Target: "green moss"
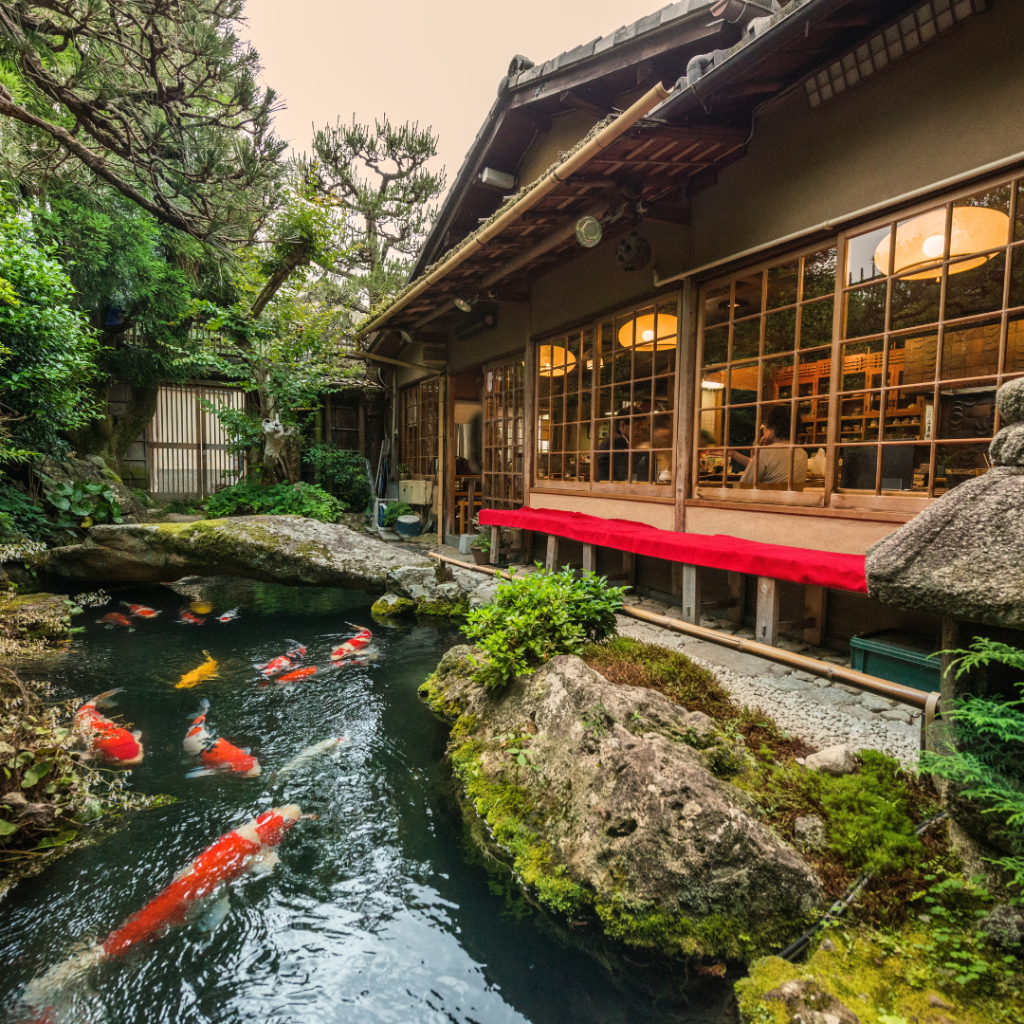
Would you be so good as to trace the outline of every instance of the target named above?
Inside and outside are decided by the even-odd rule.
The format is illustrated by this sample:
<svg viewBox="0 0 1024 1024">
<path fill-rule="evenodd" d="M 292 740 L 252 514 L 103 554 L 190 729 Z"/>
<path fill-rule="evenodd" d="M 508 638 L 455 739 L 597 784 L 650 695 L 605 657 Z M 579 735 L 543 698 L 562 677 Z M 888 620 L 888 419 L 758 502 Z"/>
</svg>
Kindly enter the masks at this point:
<svg viewBox="0 0 1024 1024">
<path fill-rule="evenodd" d="M 122 478 L 112 470 L 108 468 L 103 468 L 100 472 L 101 476 L 109 480 L 118 484 L 123 484 Z"/>
<path fill-rule="evenodd" d="M 452 601 L 443 599 L 431 600 L 422 597 L 416 604 L 416 614 L 437 617 L 447 617 L 451 618 L 464 616 L 468 614 L 468 599 L 463 598 L 458 601 Z"/>
<path fill-rule="evenodd" d="M 399 618 L 412 613 L 417 609 L 414 601 L 404 598 L 395 599 L 393 595 L 385 595 L 374 603 L 371 608 L 371 615 L 377 620 L 382 620 L 386 621 Z"/>
</svg>

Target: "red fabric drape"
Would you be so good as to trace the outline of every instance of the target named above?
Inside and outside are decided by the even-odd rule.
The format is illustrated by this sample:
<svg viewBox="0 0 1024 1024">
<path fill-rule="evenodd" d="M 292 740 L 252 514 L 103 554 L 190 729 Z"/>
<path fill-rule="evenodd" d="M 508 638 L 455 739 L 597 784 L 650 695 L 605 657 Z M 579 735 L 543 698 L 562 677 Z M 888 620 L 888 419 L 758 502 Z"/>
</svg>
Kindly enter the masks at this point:
<svg viewBox="0 0 1024 1024">
<path fill-rule="evenodd" d="M 575 512 L 524 508 L 516 511 L 488 509 L 480 510 L 479 523 L 525 529 L 591 544 L 682 563 L 757 575 L 795 583 L 866 593 L 865 556 L 839 553 L 750 541 L 726 535 L 698 535 L 664 530 L 627 520 L 606 519 Z"/>
</svg>

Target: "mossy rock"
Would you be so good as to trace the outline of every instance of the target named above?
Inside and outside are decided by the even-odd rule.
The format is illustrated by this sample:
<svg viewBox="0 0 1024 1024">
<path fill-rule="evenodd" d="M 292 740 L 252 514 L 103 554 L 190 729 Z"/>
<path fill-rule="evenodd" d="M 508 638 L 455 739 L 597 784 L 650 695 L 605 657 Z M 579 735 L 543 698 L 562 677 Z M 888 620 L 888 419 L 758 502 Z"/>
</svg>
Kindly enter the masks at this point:
<svg viewBox="0 0 1024 1024">
<path fill-rule="evenodd" d="M 0 638 L 17 643 L 54 645 L 70 639 L 71 617 L 74 607 L 67 596 L 44 593 L 21 594 L 3 593 L 0 597 Z"/>
<path fill-rule="evenodd" d="M 439 618 L 457 618 L 467 616 L 469 609 L 468 598 L 464 597 L 458 600 L 434 599 L 424 597 L 415 603 L 415 610 L 417 615 Z"/>
<path fill-rule="evenodd" d="M 396 620 L 416 612 L 416 602 L 390 594 L 386 594 L 373 603 L 371 610 L 371 615 L 375 620 L 385 622 Z"/>
</svg>

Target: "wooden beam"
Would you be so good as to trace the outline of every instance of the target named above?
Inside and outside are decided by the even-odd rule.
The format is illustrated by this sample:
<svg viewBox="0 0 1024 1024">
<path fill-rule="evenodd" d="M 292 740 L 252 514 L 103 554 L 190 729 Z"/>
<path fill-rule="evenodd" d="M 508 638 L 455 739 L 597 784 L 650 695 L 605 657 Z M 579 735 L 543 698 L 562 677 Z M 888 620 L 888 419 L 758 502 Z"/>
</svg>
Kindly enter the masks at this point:
<svg viewBox="0 0 1024 1024">
<path fill-rule="evenodd" d="M 805 627 L 803 638 L 805 643 L 815 646 L 822 646 L 825 640 L 827 621 L 827 588 L 819 586 L 805 586 L 804 603 L 805 617 L 812 621 L 812 625 Z"/>
<path fill-rule="evenodd" d="M 768 577 L 758 577 L 757 607 L 756 618 L 756 631 L 755 638 L 757 642 L 773 646 L 777 645 L 779 622 L 780 587 L 777 581 Z"/>
<path fill-rule="evenodd" d="M 547 538 L 547 546 L 545 568 L 550 571 L 556 571 L 558 568 L 559 548 L 559 538 L 553 534 L 549 534 Z"/>
<path fill-rule="evenodd" d="M 700 625 L 701 611 L 701 593 L 699 567 L 694 565 L 684 564 L 682 568 L 682 620 L 696 625 Z"/>
</svg>

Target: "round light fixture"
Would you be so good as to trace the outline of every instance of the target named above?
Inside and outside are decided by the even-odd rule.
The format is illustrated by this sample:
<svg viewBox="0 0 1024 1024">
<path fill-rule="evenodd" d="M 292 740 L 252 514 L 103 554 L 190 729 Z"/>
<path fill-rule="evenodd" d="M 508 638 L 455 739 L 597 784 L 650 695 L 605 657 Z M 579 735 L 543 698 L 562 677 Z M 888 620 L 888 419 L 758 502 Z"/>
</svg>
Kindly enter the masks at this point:
<svg viewBox="0 0 1024 1024">
<path fill-rule="evenodd" d="M 651 258 L 651 248 L 647 240 L 634 233 L 621 240 L 616 247 L 615 257 L 623 266 L 626 271 L 636 271 L 644 268 Z"/>
<path fill-rule="evenodd" d="M 542 376 L 552 377 L 564 375 L 575 367 L 576 361 L 575 356 L 562 346 L 552 345 L 540 345 L 538 352 L 538 373 Z"/>
<path fill-rule="evenodd" d="M 472 308 L 471 302 L 463 298 L 457 297 L 453 301 L 456 308 L 465 313 L 471 312 Z"/>
<path fill-rule="evenodd" d="M 663 313 L 658 315 L 656 327 L 654 314 L 648 313 L 637 317 L 620 328 L 618 334 L 619 344 L 626 348 L 635 347 L 640 352 L 664 351 L 676 348 L 677 330 L 677 319 L 674 315 Z M 636 332 L 634 341 L 633 327 L 634 323 Z"/>
<path fill-rule="evenodd" d="M 600 243 L 602 236 L 602 229 L 601 222 L 595 217 L 591 215 L 580 217 L 575 226 L 575 236 L 579 245 L 585 248 L 592 248 Z"/>
<path fill-rule="evenodd" d="M 928 265 L 927 269 L 905 275 L 909 280 L 937 280 L 941 275 L 941 266 L 932 265 L 943 258 L 945 246 L 946 209 L 942 208 L 928 212 L 897 226 L 892 272 L 898 274 Z M 953 207 L 949 254 L 951 260 L 1007 244 L 1009 219 L 1005 212 L 984 207 Z M 874 262 L 884 274 L 888 271 L 891 243 L 890 235 L 886 235 L 875 249 Z M 990 253 L 950 264 L 949 273 L 958 273 L 984 265 L 995 253 Z"/>
</svg>

